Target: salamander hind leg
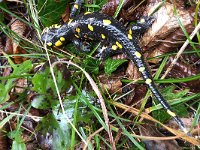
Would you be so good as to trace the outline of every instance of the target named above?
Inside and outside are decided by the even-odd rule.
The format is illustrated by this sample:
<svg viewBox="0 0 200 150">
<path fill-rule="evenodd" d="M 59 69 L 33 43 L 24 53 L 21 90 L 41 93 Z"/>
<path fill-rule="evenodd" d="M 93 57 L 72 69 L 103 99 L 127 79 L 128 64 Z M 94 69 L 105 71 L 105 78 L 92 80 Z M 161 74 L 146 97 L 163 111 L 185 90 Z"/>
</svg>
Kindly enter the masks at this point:
<svg viewBox="0 0 200 150">
<path fill-rule="evenodd" d="M 80 52 L 89 52 L 90 50 L 90 44 L 86 41 L 81 41 L 80 39 L 76 38 L 73 40 L 74 47 L 75 46 L 77 51 Z"/>
</svg>

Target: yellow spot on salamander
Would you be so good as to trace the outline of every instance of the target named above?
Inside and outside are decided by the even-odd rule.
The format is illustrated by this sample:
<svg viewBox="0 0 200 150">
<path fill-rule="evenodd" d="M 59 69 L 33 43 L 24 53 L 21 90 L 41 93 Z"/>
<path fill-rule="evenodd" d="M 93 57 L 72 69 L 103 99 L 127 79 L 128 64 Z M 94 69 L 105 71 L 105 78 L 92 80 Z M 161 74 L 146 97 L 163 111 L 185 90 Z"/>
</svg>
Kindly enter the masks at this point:
<svg viewBox="0 0 200 150">
<path fill-rule="evenodd" d="M 142 18 L 140 21 L 140 23 L 145 23 L 145 19 Z"/>
<path fill-rule="evenodd" d="M 52 46 L 53 45 L 52 42 L 47 43 L 48 46 Z"/>
<path fill-rule="evenodd" d="M 109 20 L 103 20 L 103 24 L 106 25 L 110 25 L 111 23 L 111 21 Z"/>
<path fill-rule="evenodd" d="M 142 55 L 138 52 L 136 51 L 135 53 L 136 57 L 141 58 Z"/>
<path fill-rule="evenodd" d="M 64 37 L 60 37 L 60 41 L 65 41 L 65 38 Z"/>
<path fill-rule="evenodd" d="M 103 34 L 101 34 L 102 39 L 105 39 L 107 37 Z"/>
<path fill-rule="evenodd" d="M 80 33 L 80 28 L 76 28 L 76 32 Z"/>
<path fill-rule="evenodd" d="M 117 48 L 117 45 L 112 45 L 112 49 L 115 50 L 117 50 L 118 46 Z"/>
<path fill-rule="evenodd" d="M 85 12 L 84 15 L 91 14 L 93 12 Z"/>
<path fill-rule="evenodd" d="M 86 35 L 84 35 L 84 38 L 88 38 L 88 36 Z"/>
<path fill-rule="evenodd" d="M 118 42 L 116 42 L 116 45 L 121 49 L 122 49 L 122 45 Z"/>
<path fill-rule="evenodd" d="M 139 70 L 141 72 L 143 72 L 145 69 L 145 67 L 140 67 Z"/>
<path fill-rule="evenodd" d="M 149 84 L 153 81 L 150 79 L 146 79 L 145 83 L 148 84 Z"/>
<path fill-rule="evenodd" d="M 128 38 L 131 39 L 132 39 L 132 35 L 130 34 L 128 34 Z"/>
<path fill-rule="evenodd" d="M 88 24 L 88 28 L 90 31 L 94 31 L 94 29 L 92 25 Z"/>
<path fill-rule="evenodd" d="M 62 25 L 54 24 L 53 27 L 58 28 L 62 27 L 60 26 Z"/>
<path fill-rule="evenodd" d="M 75 34 L 76 39 L 77 38 L 81 38 L 79 36 Z"/>
<path fill-rule="evenodd" d="M 59 39 L 55 44 L 56 47 L 58 47 L 62 45 L 62 43 Z"/>
<path fill-rule="evenodd" d="M 78 9 L 80 7 L 78 6 L 80 5 L 76 4 L 75 3 L 74 8 Z"/>
<path fill-rule="evenodd" d="M 73 20 L 74 19 L 69 19 L 68 24 L 69 25 Z"/>
<path fill-rule="evenodd" d="M 132 35 L 132 28 L 131 30 L 130 28 L 128 33 L 131 35 Z"/>
<path fill-rule="evenodd" d="M 167 112 L 170 116 L 175 117 L 177 115 L 175 113 L 170 110 L 167 110 Z"/>
</svg>

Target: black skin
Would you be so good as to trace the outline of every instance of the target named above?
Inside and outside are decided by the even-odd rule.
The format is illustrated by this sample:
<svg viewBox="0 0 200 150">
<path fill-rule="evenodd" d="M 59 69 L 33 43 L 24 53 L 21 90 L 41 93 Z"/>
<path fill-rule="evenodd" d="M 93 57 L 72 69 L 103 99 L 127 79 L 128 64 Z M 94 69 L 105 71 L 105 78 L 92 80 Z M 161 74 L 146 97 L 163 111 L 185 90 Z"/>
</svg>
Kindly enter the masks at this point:
<svg viewBox="0 0 200 150">
<path fill-rule="evenodd" d="M 121 45 L 121 49 L 119 45 L 117 49 L 121 51 L 124 53 L 128 56 L 128 58 L 134 62 L 138 69 L 140 68 L 144 68 L 144 70 L 140 71 L 143 78 L 146 81 L 150 80 L 151 82 L 147 84 L 149 88 L 153 94 L 156 98 L 166 110 L 172 112 L 170 107 L 169 105 L 158 90 L 155 84 L 148 68 L 144 60 L 142 55 L 138 57 L 135 53 L 136 51 L 141 53 L 141 49 L 136 38 L 132 34 L 132 39 L 127 38 L 127 31 L 125 27 L 120 23 L 116 20 L 111 17 L 104 14 L 98 13 L 90 13 L 92 14 L 80 15 L 75 17 L 70 23 L 62 25 L 60 28 L 56 28 L 52 27 L 44 31 L 42 35 L 42 42 L 47 43 L 51 42 L 52 46 L 56 46 L 55 43 L 61 38 L 59 37 L 64 37 L 66 42 L 67 41 L 75 41 L 75 43 L 79 46 L 75 46 L 78 47 L 80 51 L 81 49 L 82 43 L 81 41 L 89 39 L 91 40 L 91 39 L 95 41 L 101 41 L 104 43 L 109 43 L 109 46 L 116 43 L 117 42 Z M 186 132 L 184 125 L 180 119 L 173 113 L 175 115 L 171 115 L 175 120 L 182 130 Z M 140 28 L 142 31 L 142 24 L 139 28 L 133 27 L 134 28 L 139 32 L 136 36 L 137 36 L 141 33 Z M 102 20 L 110 20 L 110 24 L 109 25 L 105 25 Z M 88 25 L 92 26 L 92 32 L 88 27 Z M 80 28 L 80 32 L 77 32 L 76 28 Z M 104 34 L 105 38 L 106 39 L 102 39 L 102 34 Z M 108 50 L 108 54 L 109 52 L 111 48 L 109 48 Z M 79 41 L 80 45 L 76 43 Z M 133 33 L 134 35 L 134 30 Z"/>
<path fill-rule="evenodd" d="M 148 17 L 146 16 L 141 19 L 144 19 L 144 22 L 137 21 L 137 23 L 133 25 L 130 25 L 126 30 L 127 34 L 128 33 L 130 29 L 131 29 L 134 34 L 134 40 L 137 40 L 138 41 L 140 37 L 141 37 L 143 33 L 144 34 L 147 29 L 150 28 L 154 20 L 154 18 L 153 17 Z M 122 54 L 123 52 L 123 51 L 118 49 L 117 51 L 113 51 L 111 47 L 112 45 L 112 43 L 105 43 L 104 41 L 103 46 L 103 47 L 98 48 L 97 52 L 98 51 L 99 53 L 95 56 L 98 58 L 102 60 L 106 59 L 107 57 L 112 56 L 118 54 Z M 105 48 L 106 46 L 106 50 Z"/>
</svg>

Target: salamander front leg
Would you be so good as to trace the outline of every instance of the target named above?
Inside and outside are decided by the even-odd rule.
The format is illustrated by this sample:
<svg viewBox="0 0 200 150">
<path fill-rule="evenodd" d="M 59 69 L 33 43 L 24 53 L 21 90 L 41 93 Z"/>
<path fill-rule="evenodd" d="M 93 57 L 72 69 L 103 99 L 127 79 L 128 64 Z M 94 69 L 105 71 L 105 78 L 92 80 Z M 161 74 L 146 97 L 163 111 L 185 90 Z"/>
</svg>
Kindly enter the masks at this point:
<svg viewBox="0 0 200 150">
<path fill-rule="evenodd" d="M 76 48 L 78 52 L 89 52 L 90 50 L 90 44 L 89 43 L 85 41 L 83 42 L 79 39 L 75 38 L 73 41 L 73 43 Z"/>
</svg>

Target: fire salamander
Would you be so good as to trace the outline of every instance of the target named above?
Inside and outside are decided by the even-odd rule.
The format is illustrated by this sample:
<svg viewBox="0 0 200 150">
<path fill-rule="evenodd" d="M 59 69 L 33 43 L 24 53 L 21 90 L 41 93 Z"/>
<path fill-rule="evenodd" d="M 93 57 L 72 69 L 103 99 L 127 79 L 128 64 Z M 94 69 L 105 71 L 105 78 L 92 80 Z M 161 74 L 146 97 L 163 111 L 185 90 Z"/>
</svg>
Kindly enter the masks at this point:
<svg viewBox="0 0 200 150">
<path fill-rule="evenodd" d="M 75 11 L 79 10 L 79 0 L 77 0 L 76 3 L 72 9 L 72 13 L 71 13 L 70 17 L 72 17 L 69 22 L 62 25 L 57 25 L 57 24 L 45 29 L 42 34 L 42 41 L 49 46 L 53 46 L 57 47 L 63 45 L 67 41 L 79 41 L 81 46 L 81 41 L 89 39 L 90 40 L 94 40 L 101 41 L 105 43 L 110 43 L 112 44 L 110 48 L 114 51 L 119 50 L 123 51 L 129 58 L 131 60 L 135 63 L 145 82 L 148 86 L 151 91 L 156 98 L 162 105 L 166 109 L 167 113 L 173 117 L 179 126 L 181 130 L 188 134 L 188 132 L 183 123 L 180 119 L 171 109 L 169 105 L 158 90 L 155 84 L 148 68 L 145 62 L 141 53 L 141 49 L 138 43 L 136 38 L 134 37 L 132 29 L 126 30 L 124 26 L 119 22 L 111 17 L 104 14 L 98 13 L 92 13 L 88 12 L 83 15 L 79 15 L 74 17 Z M 78 42 L 73 42 L 76 43 Z"/>
</svg>

